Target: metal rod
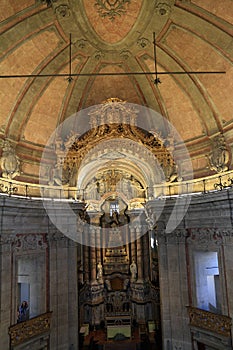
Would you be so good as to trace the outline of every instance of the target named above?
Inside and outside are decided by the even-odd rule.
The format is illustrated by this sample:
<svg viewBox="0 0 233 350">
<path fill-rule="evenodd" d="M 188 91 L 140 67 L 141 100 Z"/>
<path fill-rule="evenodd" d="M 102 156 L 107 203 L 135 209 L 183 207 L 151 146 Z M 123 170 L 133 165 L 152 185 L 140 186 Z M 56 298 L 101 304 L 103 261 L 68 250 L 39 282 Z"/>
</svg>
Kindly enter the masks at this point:
<svg viewBox="0 0 233 350">
<path fill-rule="evenodd" d="M 156 39 L 155 32 L 153 32 L 153 36 L 154 52 L 154 58 L 155 74 L 155 82 L 154 80 L 155 84 L 159 85 L 157 84 L 161 83 L 160 79 L 158 78 L 157 63 L 156 47 Z"/>
<path fill-rule="evenodd" d="M 69 83 L 72 82 L 73 78 L 72 77 L 71 64 L 72 60 L 71 55 L 72 54 L 71 49 L 72 51 L 71 44 L 71 33 L 70 33 L 69 48 L 69 74 L 67 79 Z"/>
<path fill-rule="evenodd" d="M 69 49 L 69 77 L 71 77 L 71 32 L 70 34 Z"/>
<path fill-rule="evenodd" d="M 172 71 L 170 72 L 125 72 L 93 73 L 75 73 L 69 74 L 65 73 L 57 74 L 37 74 L 7 75 L 0 75 L 0 79 L 22 78 L 37 78 L 56 77 L 63 77 L 94 76 L 118 76 L 139 75 L 170 75 L 181 75 L 188 74 L 186 75 L 199 74 L 226 74 L 226 71 L 195 71 L 179 72 L 175 72 Z"/>
</svg>

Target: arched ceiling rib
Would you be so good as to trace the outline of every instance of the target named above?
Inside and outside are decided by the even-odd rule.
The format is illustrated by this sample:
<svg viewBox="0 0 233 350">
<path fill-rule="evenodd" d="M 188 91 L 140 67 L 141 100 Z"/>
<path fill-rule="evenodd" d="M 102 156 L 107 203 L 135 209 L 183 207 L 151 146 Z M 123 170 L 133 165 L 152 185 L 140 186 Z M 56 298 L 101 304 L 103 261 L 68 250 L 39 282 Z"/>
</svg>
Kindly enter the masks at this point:
<svg viewBox="0 0 233 350">
<path fill-rule="evenodd" d="M 152 108 L 169 120 L 180 133 L 187 145 L 194 165 L 195 177 L 211 174 L 205 157 L 211 150 L 211 140 L 222 132 L 227 146 L 231 151 L 233 140 L 233 98 L 233 82 L 232 71 L 233 49 L 233 2 L 229 0 L 219 2 L 194 0 L 154 0 L 131 0 L 124 7 L 125 13 L 119 13 L 113 20 L 107 16 L 101 17 L 95 0 L 58 0 L 50 6 L 40 0 L 4 0 L 2 4 L 1 19 L 1 55 L 0 70 L 2 74 L 60 73 L 69 71 L 69 33 L 72 33 L 72 72 L 91 74 L 87 77 L 75 77 L 70 84 L 63 78 L 45 78 L 1 79 L 0 139 L 9 138 L 15 145 L 19 155 L 24 158 L 22 166 L 28 173 L 31 165 L 35 174 L 43 147 L 54 128 L 65 119 L 79 110 L 100 103 L 110 97 L 115 97 Z M 226 70 L 226 75 L 160 75 L 162 84 L 154 85 L 154 76 L 90 76 L 94 72 L 115 72 L 154 71 L 153 50 L 153 32 L 156 32 L 158 71 L 205 70 Z M 167 13 L 161 16 L 161 6 L 165 6 Z"/>
</svg>

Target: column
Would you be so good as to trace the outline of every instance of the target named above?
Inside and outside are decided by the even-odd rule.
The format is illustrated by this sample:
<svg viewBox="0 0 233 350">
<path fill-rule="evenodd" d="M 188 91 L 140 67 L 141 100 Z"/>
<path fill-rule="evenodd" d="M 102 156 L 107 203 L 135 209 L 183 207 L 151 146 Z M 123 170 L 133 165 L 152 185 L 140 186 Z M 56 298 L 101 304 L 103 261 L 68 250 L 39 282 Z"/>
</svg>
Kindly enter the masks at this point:
<svg viewBox="0 0 233 350">
<path fill-rule="evenodd" d="M 84 262 L 83 266 L 84 272 L 83 271 L 84 275 L 84 282 L 89 282 L 89 272 L 90 268 L 89 267 L 89 248 L 86 244 L 83 248 L 84 256 Z"/>
<path fill-rule="evenodd" d="M 131 250 L 131 263 L 133 259 L 134 260 L 136 261 L 136 249 L 135 234 L 135 227 L 130 226 L 129 229 L 130 229 L 130 233 L 128 234 L 130 234 Z"/>
<path fill-rule="evenodd" d="M 142 236 L 142 240 L 143 244 L 142 254 L 144 269 L 144 278 L 145 280 L 149 280 L 149 274 L 150 256 L 150 251 L 149 236 L 149 232 L 148 232 Z"/>
<path fill-rule="evenodd" d="M 136 242 L 137 252 L 137 259 L 138 277 L 138 281 L 142 281 L 143 279 L 143 261 L 142 250 L 142 246 L 141 237 L 139 237 Z M 137 226 L 136 229 L 137 237 L 139 236 L 140 232 L 141 226 Z"/>
<path fill-rule="evenodd" d="M 97 266 L 96 259 L 96 255 L 95 238 L 95 228 L 92 227 L 90 230 L 91 232 L 91 239 L 90 255 L 90 259 L 91 277 L 91 283 L 94 283 L 96 280 L 96 264 Z"/>
</svg>

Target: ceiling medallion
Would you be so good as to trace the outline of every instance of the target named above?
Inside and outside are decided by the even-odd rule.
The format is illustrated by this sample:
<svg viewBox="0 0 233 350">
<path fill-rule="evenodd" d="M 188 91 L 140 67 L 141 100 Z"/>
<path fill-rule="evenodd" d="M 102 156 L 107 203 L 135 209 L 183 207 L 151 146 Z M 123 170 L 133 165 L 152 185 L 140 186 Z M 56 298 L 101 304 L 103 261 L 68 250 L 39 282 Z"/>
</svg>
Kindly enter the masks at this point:
<svg viewBox="0 0 233 350">
<path fill-rule="evenodd" d="M 156 11 L 158 15 L 162 16 L 166 16 L 170 14 L 171 10 L 171 7 L 169 3 L 163 2 L 159 2 L 156 7 Z"/>
<path fill-rule="evenodd" d="M 70 15 L 70 10 L 68 6 L 66 5 L 58 5 L 60 6 L 56 7 L 55 11 L 58 16 L 63 17 L 69 17 Z"/>
<path fill-rule="evenodd" d="M 121 16 L 121 15 L 126 13 L 126 6 L 125 6 L 127 3 L 130 4 L 131 0 L 96 0 L 95 6 L 97 7 L 97 10 L 101 17 L 105 18 L 106 17 L 110 17 L 108 18 L 112 21 L 114 20 L 116 16 Z"/>
</svg>

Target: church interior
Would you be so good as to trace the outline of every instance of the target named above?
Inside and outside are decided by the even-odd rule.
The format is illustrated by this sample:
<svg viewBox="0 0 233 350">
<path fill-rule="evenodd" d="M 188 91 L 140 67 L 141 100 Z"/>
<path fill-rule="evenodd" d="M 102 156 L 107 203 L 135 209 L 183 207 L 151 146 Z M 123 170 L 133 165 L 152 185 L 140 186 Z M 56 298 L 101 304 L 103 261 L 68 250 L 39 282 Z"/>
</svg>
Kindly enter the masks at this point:
<svg viewBox="0 0 233 350">
<path fill-rule="evenodd" d="M 0 116 L 0 350 L 112 350 L 116 349 L 137 350 L 231 350 L 233 345 L 233 117 L 233 0 L 1 0 Z"/>
</svg>

